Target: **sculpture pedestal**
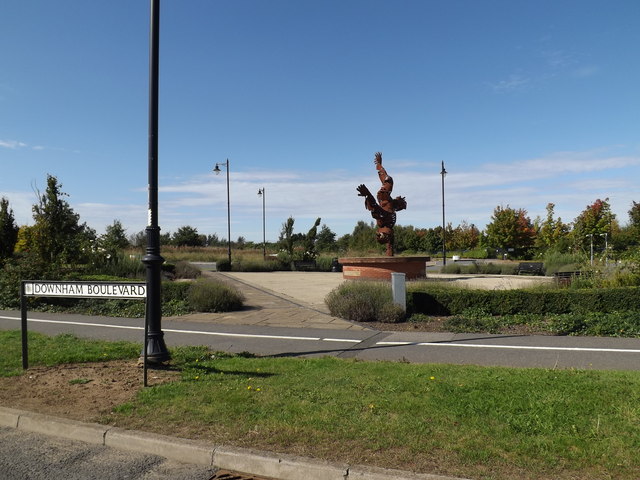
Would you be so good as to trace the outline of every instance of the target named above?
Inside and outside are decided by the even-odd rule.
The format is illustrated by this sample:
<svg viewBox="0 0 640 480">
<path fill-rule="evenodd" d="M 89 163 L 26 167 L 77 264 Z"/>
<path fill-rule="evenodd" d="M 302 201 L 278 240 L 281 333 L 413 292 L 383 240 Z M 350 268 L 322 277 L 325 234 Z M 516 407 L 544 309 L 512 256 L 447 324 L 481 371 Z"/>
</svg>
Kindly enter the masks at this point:
<svg viewBox="0 0 640 480">
<path fill-rule="evenodd" d="M 401 256 L 395 256 L 391 257 L 351 257 L 339 258 L 338 261 L 342 266 L 344 279 L 357 280 L 391 280 L 391 273 L 405 273 L 407 281 L 408 280 L 426 277 L 426 262 L 430 261 L 430 257 L 426 256 L 405 257 Z"/>
</svg>

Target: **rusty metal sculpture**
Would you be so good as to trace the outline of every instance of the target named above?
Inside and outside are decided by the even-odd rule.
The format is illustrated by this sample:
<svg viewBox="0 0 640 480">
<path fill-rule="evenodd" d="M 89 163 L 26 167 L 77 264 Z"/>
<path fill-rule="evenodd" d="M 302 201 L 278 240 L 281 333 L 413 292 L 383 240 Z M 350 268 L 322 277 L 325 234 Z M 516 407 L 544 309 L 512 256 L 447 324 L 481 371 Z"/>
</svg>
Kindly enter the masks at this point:
<svg viewBox="0 0 640 480">
<path fill-rule="evenodd" d="M 407 208 L 405 197 L 398 196 L 392 199 L 391 194 L 393 187 L 393 179 L 387 173 L 382 164 L 382 153 L 376 152 L 374 161 L 379 178 L 382 184 L 375 198 L 363 183 L 357 187 L 358 195 L 365 197 L 365 206 L 371 213 L 377 224 L 377 242 L 386 246 L 386 256 L 394 256 L 394 237 L 393 228 L 396 222 L 396 212 Z"/>
</svg>

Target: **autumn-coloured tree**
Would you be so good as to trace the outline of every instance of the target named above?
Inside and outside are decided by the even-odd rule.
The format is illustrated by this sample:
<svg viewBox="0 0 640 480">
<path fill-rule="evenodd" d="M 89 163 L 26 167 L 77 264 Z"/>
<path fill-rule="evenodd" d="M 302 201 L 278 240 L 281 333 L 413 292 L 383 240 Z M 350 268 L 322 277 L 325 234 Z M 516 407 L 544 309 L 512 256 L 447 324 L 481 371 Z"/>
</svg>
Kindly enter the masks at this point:
<svg viewBox="0 0 640 480">
<path fill-rule="evenodd" d="M 446 233 L 446 242 L 448 251 L 461 251 L 470 250 L 478 246 L 480 237 L 480 232 L 474 224 L 468 224 L 466 220 L 463 220 L 456 228 L 452 228 L 450 222 L 447 226 Z"/>
<path fill-rule="evenodd" d="M 604 236 L 605 233 L 610 236 L 614 228 L 618 228 L 615 219 L 615 214 L 611 213 L 611 208 L 607 198 L 604 200 L 598 199 L 592 204 L 587 206 L 574 221 L 574 225 L 572 233 L 574 246 L 584 249 L 589 248 L 592 240 L 594 245 L 604 245 L 605 241 Z"/>
<path fill-rule="evenodd" d="M 487 241 L 492 248 L 508 251 L 511 249 L 516 257 L 524 256 L 527 252 L 534 244 L 536 234 L 535 229 L 530 219 L 527 215 L 527 211 L 523 209 L 515 210 L 507 205 L 507 207 L 497 206 L 491 218 L 493 220 L 486 226 Z"/>
</svg>

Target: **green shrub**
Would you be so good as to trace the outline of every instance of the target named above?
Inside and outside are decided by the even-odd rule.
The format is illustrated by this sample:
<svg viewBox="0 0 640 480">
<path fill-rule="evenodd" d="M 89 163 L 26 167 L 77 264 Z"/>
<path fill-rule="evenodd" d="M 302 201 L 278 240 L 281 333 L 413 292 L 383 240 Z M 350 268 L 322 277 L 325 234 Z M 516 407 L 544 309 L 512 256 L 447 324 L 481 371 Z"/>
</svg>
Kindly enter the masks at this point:
<svg viewBox="0 0 640 480">
<path fill-rule="evenodd" d="M 330 272 L 332 267 L 333 258 L 336 258 L 331 256 L 321 255 L 316 258 L 316 263 L 318 272 L 319 271 L 326 272 Z"/>
<path fill-rule="evenodd" d="M 492 290 L 468 289 L 447 286 L 426 282 L 420 282 L 409 287 L 408 296 L 409 310 L 413 313 L 422 313 L 428 315 L 460 315 L 467 309 L 475 307 L 480 308 L 492 315 L 512 315 L 522 313 L 551 314 L 600 312 L 608 313 L 618 311 L 640 311 L 640 287 L 625 287 L 605 289 L 562 289 L 540 288 L 536 289 Z"/>
<path fill-rule="evenodd" d="M 178 261 L 175 265 L 175 279 L 193 279 L 197 278 L 201 275 L 201 271 L 196 267 L 190 263 L 186 261 Z"/>
<path fill-rule="evenodd" d="M 231 262 L 227 259 L 222 259 L 224 260 L 220 260 L 216 261 L 216 270 L 222 272 L 226 272 L 231 271 L 232 266 Z"/>
<path fill-rule="evenodd" d="M 464 252 L 464 256 L 467 258 L 480 259 L 485 259 L 490 258 L 489 253 L 487 248 L 478 247 L 474 249 Z"/>
<path fill-rule="evenodd" d="M 59 277 L 52 266 L 40 260 L 38 256 L 29 254 L 24 254 L 13 257 L 7 260 L 0 272 L 0 308 L 7 309 L 13 309 L 20 308 L 20 288 L 22 280 L 57 280 Z"/>
<path fill-rule="evenodd" d="M 498 272 L 502 275 L 515 275 L 517 270 L 517 265 L 515 264 L 510 264 L 506 263 L 508 264 L 501 264 L 500 267 L 500 272 Z"/>
<path fill-rule="evenodd" d="M 232 287 L 223 283 L 214 281 L 210 279 L 199 279 L 189 285 L 188 294 L 188 301 L 191 308 L 196 311 L 203 312 L 225 312 L 242 309 L 243 305 L 244 297 L 239 291 Z"/>
<path fill-rule="evenodd" d="M 450 274 L 461 274 L 462 270 L 461 266 L 459 264 L 455 263 L 448 263 L 448 264 L 441 267 L 441 273 Z"/>
<path fill-rule="evenodd" d="M 549 251 L 544 255 L 543 262 L 546 275 L 553 275 L 554 273 L 561 272 L 578 271 L 586 259 L 583 255 L 568 253 L 562 253 L 555 251 Z"/>
<path fill-rule="evenodd" d="M 389 283 L 362 281 L 345 282 L 328 294 L 325 301 L 332 315 L 354 321 L 361 322 L 368 322 L 377 321 L 391 323 L 399 322 L 404 319 L 405 313 L 401 308 L 393 304 L 391 287 Z"/>
<path fill-rule="evenodd" d="M 232 270 L 239 272 L 271 272 L 279 268 L 279 266 L 277 262 L 249 259 L 239 259 L 234 261 L 232 265 Z"/>
</svg>

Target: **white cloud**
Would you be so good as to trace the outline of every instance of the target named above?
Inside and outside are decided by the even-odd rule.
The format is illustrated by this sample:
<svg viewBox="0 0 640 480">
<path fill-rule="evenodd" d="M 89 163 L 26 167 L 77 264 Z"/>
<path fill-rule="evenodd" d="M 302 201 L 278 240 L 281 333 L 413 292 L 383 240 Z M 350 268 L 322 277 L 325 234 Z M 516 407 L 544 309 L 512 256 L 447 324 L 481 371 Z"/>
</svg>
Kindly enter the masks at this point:
<svg viewBox="0 0 640 480">
<path fill-rule="evenodd" d="M 19 141 L 11 140 L 0 140 L 0 147 L 15 149 L 27 147 L 27 144 Z"/>
<path fill-rule="evenodd" d="M 445 179 L 445 220 L 455 225 L 465 220 L 483 229 L 489 221 L 495 207 L 503 204 L 526 209 L 531 217 L 544 216 L 547 203 L 554 202 L 556 215 L 570 222 L 588 205 L 598 198 L 609 198 L 613 210 L 623 224 L 627 221 L 627 212 L 632 200 L 640 201 L 634 181 L 640 175 L 640 156 L 614 155 L 605 149 L 582 152 L 557 152 L 537 158 L 516 160 L 506 163 L 479 164 L 474 167 L 459 168 L 453 160 L 447 163 L 448 174 Z M 232 238 L 243 236 L 250 240 L 260 241 L 262 237 L 262 198 L 257 195 L 258 189 L 265 188 L 266 196 L 267 239 L 276 240 L 282 224 L 289 215 L 296 219 L 296 231 L 305 232 L 317 216 L 339 235 L 350 233 L 358 220 L 372 221 L 355 187 L 363 182 L 374 193 L 380 185 L 372 164 L 353 171 L 296 171 L 290 170 L 232 171 L 230 189 Z M 222 238 L 227 236 L 227 197 L 225 176 L 200 175 L 164 185 L 159 191 L 159 223 L 163 232 L 173 232 L 183 225 L 191 225 L 204 234 L 216 233 Z M 394 195 L 406 196 L 408 209 L 398 213 L 398 224 L 420 227 L 434 227 L 442 223 L 441 178 L 438 165 L 428 162 L 416 162 L 413 166 L 389 159 L 385 165 L 395 180 Z M 99 203 L 77 199 L 71 191 L 69 200 L 81 219 L 100 233 L 117 218 L 131 234 L 145 229 L 147 220 L 147 191 L 141 188 L 122 205 L 115 200 Z M 35 200 L 33 192 L 20 194 L 0 192 L 9 198 L 19 223 L 30 223 L 31 207 Z"/>
<path fill-rule="evenodd" d="M 531 81 L 530 79 L 522 75 L 518 74 L 511 74 L 507 79 L 501 80 L 496 83 L 490 84 L 492 88 L 495 92 L 501 93 L 517 91 L 522 89 L 528 85 Z"/>
</svg>

